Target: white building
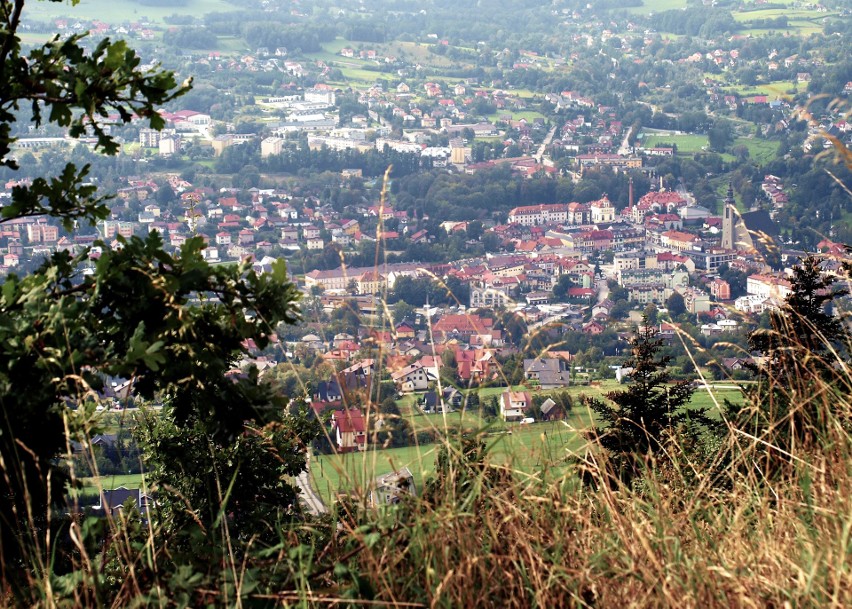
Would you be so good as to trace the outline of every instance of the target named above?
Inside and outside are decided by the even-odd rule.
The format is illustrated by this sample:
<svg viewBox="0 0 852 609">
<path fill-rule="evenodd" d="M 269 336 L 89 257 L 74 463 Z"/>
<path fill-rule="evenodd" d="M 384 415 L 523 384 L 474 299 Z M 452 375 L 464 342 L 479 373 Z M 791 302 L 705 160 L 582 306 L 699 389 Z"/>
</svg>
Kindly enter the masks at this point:
<svg viewBox="0 0 852 609">
<path fill-rule="evenodd" d="M 333 89 L 319 89 L 311 88 L 305 90 L 304 96 L 304 100 L 310 103 L 325 104 L 328 106 L 334 106 L 336 102 L 336 95 Z"/>
<path fill-rule="evenodd" d="M 764 296 L 752 294 L 740 297 L 735 300 L 734 305 L 736 310 L 746 313 L 755 314 L 759 314 L 767 310 L 774 310 L 778 308 L 778 301 Z"/>
<path fill-rule="evenodd" d="M 278 137 L 268 137 L 261 141 L 261 157 L 266 158 L 272 156 L 281 154 L 285 144 L 286 140 Z"/>
<path fill-rule="evenodd" d="M 529 392 L 518 392 L 507 390 L 502 393 L 500 404 L 500 413 L 502 418 L 506 421 L 519 421 L 525 418 L 525 414 L 528 408 L 533 404 Z"/>
<path fill-rule="evenodd" d="M 792 293 L 791 284 L 785 279 L 769 275 L 756 274 L 747 277 L 747 283 L 746 288 L 747 294 L 758 296 L 764 298 L 771 298 L 779 300 L 784 300 Z"/>
<path fill-rule="evenodd" d="M 593 224 L 603 224 L 613 222 L 615 218 L 615 210 L 608 198 L 604 195 L 601 199 L 590 204 L 591 218 Z"/>
</svg>

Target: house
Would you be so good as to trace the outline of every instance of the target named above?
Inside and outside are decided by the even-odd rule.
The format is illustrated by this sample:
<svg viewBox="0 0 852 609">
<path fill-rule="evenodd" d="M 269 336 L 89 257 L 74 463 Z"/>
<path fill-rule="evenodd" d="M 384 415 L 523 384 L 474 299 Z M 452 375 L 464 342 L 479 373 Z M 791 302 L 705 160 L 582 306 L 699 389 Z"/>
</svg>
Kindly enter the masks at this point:
<svg viewBox="0 0 852 609">
<path fill-rule="evenodd" d="M 445 387 L 440 394 L 436 391 L 427 391 L 420 402 L 420 406 L 423 411 L 427 413 L 444 412 L 451 412 L 456 409 L 461 407 L 464 401 L 464 396 L 460 391 L 453 387 Z"/>
<path fill-rule="evenodd" d="M 423 396 L 419 403 L 420 408 L 426 413 L 442 412 L 443 408 L 443 403 L 437 391 L 428 391 L 423 394 Z"/>
<path fill-rule="evenodd" d="M 348 387 L 359 386 L 367 386 L 369 378 L 375 373 L 376 368 L 374 359 L 364 359 L 338 372 L 338 378 L 343 380 L 343 384 Z"/>
<path fill-rule="evenodd" d="M 375 508 L 384 505 L 392 505 L 400 502 L 401 498 L 405 495 L 416 496 L 416 490 L 413 475 L 407 467 L 376 477 L 371 486 L 369 500 L 370 505 Z"/>
<path fill-rule="evenodd" d="M 116 445 L 118 441 L 118 436 L 115 434 L 98 434 L 93 436 L 90 442 L 92 447 L 100 447 L 104 449 L 113 449 Z"/>
<path fill-rule="evenodd" d="M 608 299 L 603 300 L 605 301 L 600 302 L 592 307 L 592 317 L 597 319 L 597 318 L 601 317 L 604 319 L 608 318 L 613 307 L 614 303 Z"/>
<path fill-rule="evenodd" d="M 360 410 L 354 409 L 348 410 L 337 410 L 332 415 L 332 433 L 338 449 L 341 453 L 362 451 L 366 450 L 366 423 Z"/>
<path fill-rule="evenodd" d="M 459 349 L 455 351 L 457 365 L 457 374 L 460 380 L 468 383 L 494 379 L 499 377 L 500 373 L 500 367 L 494 356 L 493 351 L 482 349 L 463 350 Z"/>
<path fill-rule="evenodd" d="M 590 321 L 582 327 L 582 332 L 586 334 L 596 335 L 600 334 L 605 330 L 604 326 L 596 321 Z"/>
<path fill-rule="evenodd" d="M 742 370 L 748 369 L 748 367 L 754 364 L 754 360 L 751 358 L 723 358 L 723 364 L 725 368 L 733 371 Z"/>
<path fill-rule="evenodd" d="M 319 381 L 317 384 L 317 388 L 313 396 L 315 401 L 324 403 L 339 402 L 342 398 L 342 392 L 339 384 L 337 380 L 333 379 L 328 381 Z"/>
<path fill-rule="evenodd" d="M 317 335 L 313 334 L 306 334 L 299 342 L 303 345 L 314 350 L 321 351 L 325 350 L 325 343 L 322 338 Z"/>
<path fill-rule="evenodd" d="M 387 285 L 387 276 L 374 270 L 363 272 L 357 279 L 356 284 L 357 293 L 362 295 L 379 293 L 384 290 Z"/>
<path fill-rule="evenodd" d="M 501 394 L 500 407 L 500 414 L 503 419 L 508 422 L 513 421 L 519 421 L 523 419 L 528 408 L 531 406 L 532 402 L 529 392 L 523 391 L 518 392 L 508 389 Z"/>
<path fill-rule="evenodd" d="M 462 340 L 469 340 L 471 336 L 476 334 L 485 335 L 491 334 L 493 321 L 489 318 L 483 318 L 474 314 L 448 314 L 443 316 L 440 320 L 433 325 L 433 334 L 436 339 L 441 339 L 446 340 L 452 338 L 456 338 Z"/>
<path fill-rule="evenodd" d="M 536 381 L 541 389 L 552 389 L 562 387 L 567 387 L 570 383 L 570 373 L 567 368 L 566 363 L 563 359 L 559 358 L 524 359 L 524 375 L 527 380 Z"/>
<path fill-rule="evenodd" d="M 149 508 L 153 503 L 151 497 L 138 488 L 134 489 L 128 489 L 123 486 L 113 489 L 102 489 L 100 496 L 100 503 L 92 508 L 96 513 L 112 517 L 117 516 L 119 512 L 129 500 L 130 500 L 143 517 L 147 515 Z"/>
<path fill-rule="evenodd" d="M 414 328 L 406 321 L 402 321 L 395 327 L 396 334 L 399 339 L 410 339 L 415 337 L 416 333 Z"/>
<path fill-rule="evenodd" d="M 433 368 L 428 368 L 419 362 L 415 362 L 394 373 L 390 374 L 392 379 L 402 393 L 409 393 L 417 391 L 426 391 L 430 382 L 437 380 L 437 376 Z"/>
<path fill-rule="evenodd" d="M 540 406 L 541 415 L 543 421 L 551 421 L 564 419 L 566 414 L 561 406 L 556 403 L 553 399 L 547 398 Z"/>
<path fill-rule="evenodd" d="M 444 387 L 442 391 L 442 397 L 444 404 L 452 410 L 462 407 L 465 396 L 457 389 L 453 387 Z"/>
</svg>

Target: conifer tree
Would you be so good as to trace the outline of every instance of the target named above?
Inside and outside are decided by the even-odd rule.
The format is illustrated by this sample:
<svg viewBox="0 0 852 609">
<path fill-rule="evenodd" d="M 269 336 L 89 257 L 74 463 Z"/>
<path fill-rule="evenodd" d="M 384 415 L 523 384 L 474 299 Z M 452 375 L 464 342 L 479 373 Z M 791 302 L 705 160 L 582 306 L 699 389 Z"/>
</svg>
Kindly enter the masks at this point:
<svg viewBox="0 0 852 609">
<path fill-rule="evenodd" d="M 848 360 L 850 338 L 846 326 L 830 312 L 829 308 L 833 300 L 846 294 L 846 290 L 837 285 L 836 277 L 822 271 L 819 259 L 809 255 L 793 268 L 790 293 L 779 310 L 769 312 L 769 327 L 755 330 L 749 337 L 749 346 L 755 361 L 748 366 L 754 374 L 756 382 L 746 388 L 746 400 L 743 405 L 727 404 L 728 414 L 737 429 L 760 440 L 763 445 L 780 449 L 779 455 L 820 438 L 833 418 L 843 413 L 831 413 L 831 391 L 849 391 L 848 380 L 842 371 L 842 364 Z"/>
<path fill-rule="evenodd" d="M 643 317 L 643 323 L 630 341 L 631 355 L 625 362 L 625 367 L 630 369 L 630 383 L 626 389 L 607 393 L 604 400 L 589 397 L 585 398 L 585 404 L 593 410 L 602 424 L 594 429 L 593 436 L 610 455 L 611 461 L 618 470 L 617 474 L 623 479 L 629 479 L 640 470 L 642 463 L 663 454 L 674 434 L 685 433 L 696 439 L 709 423 L 705 409 L 689 407 L 694 388 L 689 381 L 670 383 L 669 365 L 671 356 L 659 354 L 664 345 L 656 327 L 650 324 L 647 317 Z"/>
</svg>

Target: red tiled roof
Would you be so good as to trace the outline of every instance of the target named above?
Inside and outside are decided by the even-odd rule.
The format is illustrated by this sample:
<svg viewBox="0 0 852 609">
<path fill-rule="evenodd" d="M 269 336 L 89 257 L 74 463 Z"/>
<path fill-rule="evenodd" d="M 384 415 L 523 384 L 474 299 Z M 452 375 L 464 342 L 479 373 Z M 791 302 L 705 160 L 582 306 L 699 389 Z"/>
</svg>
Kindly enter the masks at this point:
<svg viewBox="0 0 852 609">
<path fill-rule="evenodd" d="M 332 418 L 341 433 L 353 432 L 357 433 L 366 431 L 365 422 L 362 413 L 358 410 L 353 409 L 351 410 L 341 410 L 335 411 Z"/>
</svg>

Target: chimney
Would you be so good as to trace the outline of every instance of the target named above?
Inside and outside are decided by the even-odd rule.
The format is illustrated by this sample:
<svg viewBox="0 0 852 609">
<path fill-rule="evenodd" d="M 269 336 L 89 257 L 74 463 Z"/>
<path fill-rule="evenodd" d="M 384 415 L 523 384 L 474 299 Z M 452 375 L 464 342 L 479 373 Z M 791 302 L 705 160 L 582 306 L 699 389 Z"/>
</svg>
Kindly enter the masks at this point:
<svg viewBox="0 0 852 609">
<path fill-rule="evenodd" d="M 629 178 L 629 206 L 631 209 L 634 205 L 634 193 L 633 180 L 631 175 Z"/>
</svg>

